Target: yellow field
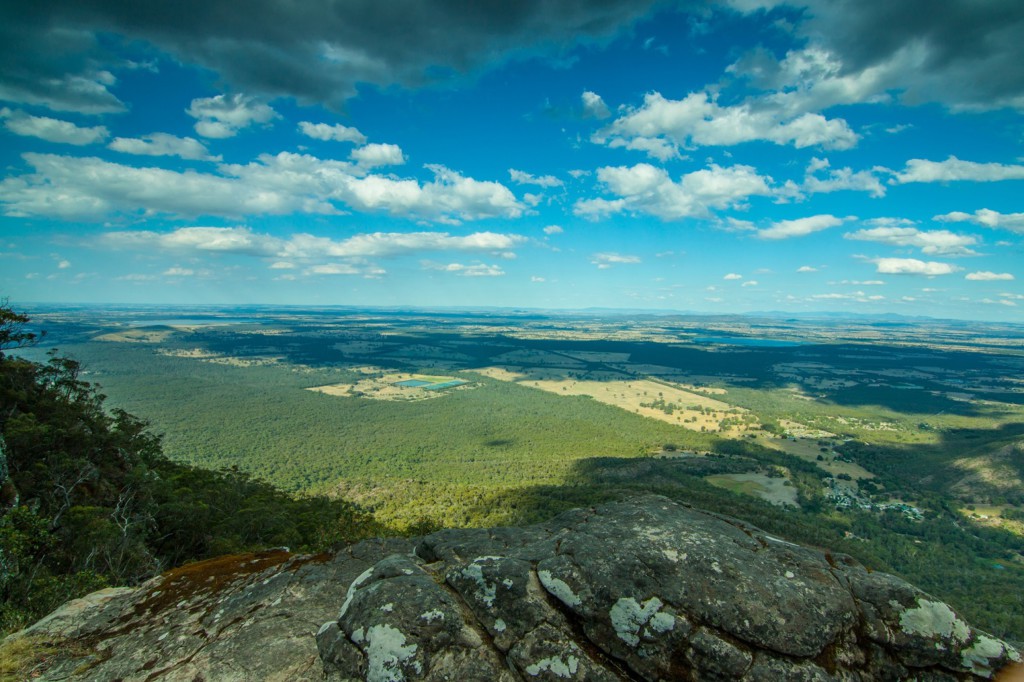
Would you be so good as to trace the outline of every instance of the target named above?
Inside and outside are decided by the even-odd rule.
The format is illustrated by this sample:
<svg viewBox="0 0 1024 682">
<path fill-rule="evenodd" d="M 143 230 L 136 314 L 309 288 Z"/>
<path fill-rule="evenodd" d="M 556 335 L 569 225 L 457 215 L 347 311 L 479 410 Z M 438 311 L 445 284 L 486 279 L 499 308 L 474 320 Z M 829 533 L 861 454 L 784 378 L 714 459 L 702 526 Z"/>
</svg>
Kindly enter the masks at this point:
<svg viewBox="0 0 1024 682">
<path fill-rule="evenodd" d="M 584 395 L 606 404 L 621 408 L 634 413 L 697 431 L 721 431 L 719 421 L 728 416 L 727 411 L 734 410 L 733 414 L 746 412 L 741 409 L 703 395 L 651 380 L 613 380 L 607 381 L 536 378 L 532 376 L 517 383 L 560 395 Z M 661 409 L 642 406 L 660 400 L 680 406 L 671 415 Z"/>
</svg>

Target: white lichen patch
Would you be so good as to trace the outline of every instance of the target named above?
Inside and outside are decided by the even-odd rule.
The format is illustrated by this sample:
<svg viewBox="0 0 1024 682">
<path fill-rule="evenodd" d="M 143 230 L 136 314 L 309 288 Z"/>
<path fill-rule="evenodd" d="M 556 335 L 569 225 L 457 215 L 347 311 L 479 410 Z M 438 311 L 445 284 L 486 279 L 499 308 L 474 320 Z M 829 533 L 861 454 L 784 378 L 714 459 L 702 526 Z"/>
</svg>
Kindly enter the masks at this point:
<svg viewBox="0 0 1024 682">
<path fill-rule="evenodd" d="M 561 678 L 569 678 L 576 674 L 579 666 L 579 660 L 576 656 L 570 655 L 564 660 L 558 657 L 551 657 L 543 659 L 526 667 L 525 672 L 532 676 L 539 676 L 541 672 L 547 671 Z"/>
<path fill-rule="evenodd" d="M 989 676 L 992 671 L 990 665 L 991 659 L 999 659 L 1005 654 L 1006 648 L 1003 642 L 984 635 L 979 635 L 971 647 L 960 652 L 962 665 L 976 675 Z"/>
<path fill-rule="evenodd" d="M 923 599 L 919 599 L 916 608 L 906 610 L 900 616 L 900 625 L 903 631 L 908 634 L 929 637 L 937 636 L 946 639 L 952 638 L 958 642 L 965 642 L 970 634 L 969 628 L 945 603 Z"/>
<path fill-rule="evenodd" d="M 494 583 L 486 581 L 481 563 L 494 557 L 479 557 L 468 565 L 461 569 L 460 574 L 464 579 L 471 580 L 476 584 L 476 597 L 484 603 L 489 608 L 493 608 L 494 602 L 496 595 L 497 587 Z"/>
<path fill-rule="evenodd" d="M 795 578 L 795 574 L 791 571 L 786 571 L 784 575 L 786 579 L 793 579 Z"/>
<path fill-rule="evenodd" d="M 656 597 L 652 597 L 642 604 L 632 598 L 620 598 L 608 613 L 613 627 L 618 637 L 629 645 L 634 647 L 638 645 L 642 634 L 649 635 L 653 632 L 661 634 L 672 630 L 675 625 L 675 617 L 669 613 L 659 612 L 664 603 Z"/>
<path fill-rule="evenodd" d="M 371 626 L 365 634 L 365 652 L 367 656 L 367 667 L 366 678 L 367 682 L 402 682 L 406 679 L 403 666 L 419 669 L 418 662 L 411 660 L 416 656 L 417 645 L 413 644 L 406 645 L 406 637 L 402 632 L 386 624 Z"/>
<path fill-rule="evenodd" d="M 392 612 L 394 609 L 394 604 L 392 603 L 388 603 L 379 607 L 379 610 L 385 612 Z"/>
<path fill-rule="evenodd" d="M 430 623 L 436 620 L 441 620 L 442 622 L 445 618 L 444 613 L 438 609 L 434 609 L 423 613 L 418 617 L 428 623 Z"/>
<path fill-rule="evenodd" d="M 581 599 L 574 593 L 569 585 L 560 579 L 553 576 L 550 571 L 542 570 L 538 572 L 538 578 L 545 589 L 551 594 L 568 606 L 573 607 L 579 607 L 582 603 Z"/>
<path fill-rule="evenodd" d="M 681 561 L 686 561 L 689 556 L 685 553 L 681 553 L 673 549 L 669 548 L 663 548 L 662 552 L 665 557 L 674 563 L 678 563 Z"/>
<path fill-rule="evenodd" d="M 339 620 L 345 615 L 352 601 L 359 586 L 368 580 L 373 575 L 373 567 L 371 567 L 358 576 L 351 584 L 347 591 L 345 601 L 344 601 L 339 613 Z"/>
<path fill-rule="evenodd" d="M 493 628 L 496 632 L 500 633 L 505 631 L 507 627 L 506 623 L 500 618 L 495 620 Z"/>
</svg>

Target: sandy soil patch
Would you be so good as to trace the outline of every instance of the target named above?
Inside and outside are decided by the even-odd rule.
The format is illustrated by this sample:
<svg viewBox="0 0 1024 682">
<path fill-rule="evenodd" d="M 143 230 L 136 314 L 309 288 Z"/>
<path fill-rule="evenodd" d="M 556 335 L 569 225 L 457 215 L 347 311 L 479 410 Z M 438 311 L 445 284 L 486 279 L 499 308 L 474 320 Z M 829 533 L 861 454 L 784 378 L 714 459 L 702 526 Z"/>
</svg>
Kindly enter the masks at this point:
<svg viewBox="0 0 1024 682">
<path fill-rule="evenodd" d="M 459 381 L 459 377 L 426 375 L 409 373 L 388 373 L 383 375 L 371 376 L 353 383 L 340 383 L 306 388 L 308 390 L 335 396 L 368 398 L 377 400 L 408 401 L 424 400 L 442 397 L 451 391 L 472 388 L 475 384 L 469 383 L 439 390 L 428 390 L 428 387 L 400 386 L 400 382 L 413 380 L 427 382 L 432 385 L 450 381 Z"/>
<path fill-rule="evenodd" d="M 738 474 L 725 474 L 705 477 L 710 484 L 736 492 L 751 495 L 780 506 L 798 506 L 796 488 L 789 483 L 788 477 L 770 477 L 764 474 L 756 473 L 742 473 Z"/>
<path fill-rule="evenodd" d="M 174 332 L 170 330 L 155 330 L 135 329 L 121 332 L 116 332 L 99 335 L 93 339 L 97 341 L 131 343 L 160 343 L 164 341 Z"/>
</svg>

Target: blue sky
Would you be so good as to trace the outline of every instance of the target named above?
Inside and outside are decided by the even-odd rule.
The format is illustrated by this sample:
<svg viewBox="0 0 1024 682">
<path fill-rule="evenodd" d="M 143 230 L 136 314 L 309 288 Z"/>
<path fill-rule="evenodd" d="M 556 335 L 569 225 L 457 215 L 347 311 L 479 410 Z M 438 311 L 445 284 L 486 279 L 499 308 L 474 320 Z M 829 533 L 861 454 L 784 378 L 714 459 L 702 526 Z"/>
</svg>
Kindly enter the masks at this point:
<svg viewBox="0 0 1024 682">
<path fill-rule="evenodd" d="M 0 293 L 12 302 L 233 303 L 666 309 L 703 312 L 838 311 L 1024 321 L 1024 5 L 1016 0 L 723 2 L 717 3 L 568 2 L 475 3 L 309 1 L 296 13 L 292 2 L 257 0 L 243 12 L 226 0 L 152 5 L 86 0 L 4 6 L 0 41 Z"/>
</svg>

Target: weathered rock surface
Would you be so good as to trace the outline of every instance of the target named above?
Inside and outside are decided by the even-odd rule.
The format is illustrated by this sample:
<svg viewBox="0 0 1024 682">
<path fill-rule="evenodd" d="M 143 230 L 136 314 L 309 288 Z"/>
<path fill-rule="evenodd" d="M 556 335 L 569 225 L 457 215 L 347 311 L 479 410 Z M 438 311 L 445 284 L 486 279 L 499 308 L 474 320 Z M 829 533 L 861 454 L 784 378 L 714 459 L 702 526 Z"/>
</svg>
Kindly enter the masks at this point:
<svg viewBox="0 0 1024 682">
<path fill-rule="evenodd" d="M 824 554 L 783 541 L 739 521 L 697 511 L 655 495 L 636 500 L 570 512 L 548 523 L 523 529 L 447 530 L 418 539 L 362 542 L 331 556 L 293 556 L 283 551 L 223 558 L 174 570 L 134 590 L 109 595 L 35 626 L 32 634 L 65 641 L 67 652 L 38 679 L 49 680 L 481 680 L 942 680 L 987 679 L 1020 657 L 1012 647 L 967 625 L 950 607 L 892 576 L 870 572 L 846 556 Z"/>
</svg>

